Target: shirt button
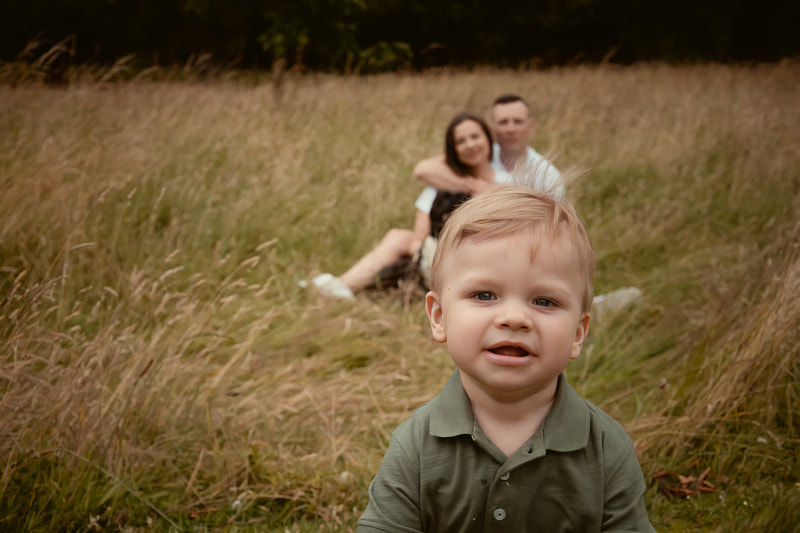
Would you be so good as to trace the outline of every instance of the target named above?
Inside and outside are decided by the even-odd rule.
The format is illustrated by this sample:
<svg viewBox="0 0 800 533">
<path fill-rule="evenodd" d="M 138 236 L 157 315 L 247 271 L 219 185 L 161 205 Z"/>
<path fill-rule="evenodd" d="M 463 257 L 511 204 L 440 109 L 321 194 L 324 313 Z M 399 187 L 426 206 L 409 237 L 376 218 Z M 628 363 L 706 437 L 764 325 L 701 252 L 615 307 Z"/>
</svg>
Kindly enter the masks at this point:
<svg viewBox="0 0 800 533">
<path fill-rule="evenodd" d="M 493 515 L 494 517 L 497 521 L 501 521 L 505 519 L 506 515 L 506 511 L 501 508 L 499 508 L 494 511 Z"/>
<path fill-rule="evenodd" d="M 500 476 L 500 480 L 506 481 L 507 480 L 510 478 L 510 472 L 506 472 Z"/>
</svg>

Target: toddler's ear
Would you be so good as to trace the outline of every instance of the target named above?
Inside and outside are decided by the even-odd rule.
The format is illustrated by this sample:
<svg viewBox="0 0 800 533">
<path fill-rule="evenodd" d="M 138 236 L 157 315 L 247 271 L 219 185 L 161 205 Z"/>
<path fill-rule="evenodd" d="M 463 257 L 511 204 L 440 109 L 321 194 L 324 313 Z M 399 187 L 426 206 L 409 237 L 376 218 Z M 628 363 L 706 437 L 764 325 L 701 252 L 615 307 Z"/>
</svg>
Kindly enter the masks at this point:
<svg viewBox="0 0 800 533">
<path fill-rule="evenodd" d="M 585 313 L 580 320 L 577 327 L 572 349 L 571 359 L 576 359 L 580 354 L 584 340 L 588 334 L 589 329 L 590 317 L 590 313 Z"/>
<path fill-rule="evenodd" d="M 443 344 L 447 339 L 443 319 L 443 313 L 438 294 L 430 290 L 426 295 L 426 310 L 430 323 L 432 331 L 433 339 Z"/>
</svg>

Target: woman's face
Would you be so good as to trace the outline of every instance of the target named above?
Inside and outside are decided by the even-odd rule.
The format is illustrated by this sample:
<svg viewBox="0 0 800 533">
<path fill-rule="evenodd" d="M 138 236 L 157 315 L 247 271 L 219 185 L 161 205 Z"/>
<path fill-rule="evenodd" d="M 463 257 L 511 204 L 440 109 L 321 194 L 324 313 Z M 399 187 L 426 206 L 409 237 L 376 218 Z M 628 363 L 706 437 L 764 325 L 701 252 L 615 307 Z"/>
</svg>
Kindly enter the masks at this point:
<svg viewBox="0 0 800 533">
<path fill-rule="evenodd" d="M 465 120 L 457 125 L 453 130 L 454 144 L 456 153 L 459 160 L 464 164 L 470 167 L 474 167 L 489 160 L 490 146 L 490 142 L 483 130 L 480 124 L 472 120 Z"/>
</svg>

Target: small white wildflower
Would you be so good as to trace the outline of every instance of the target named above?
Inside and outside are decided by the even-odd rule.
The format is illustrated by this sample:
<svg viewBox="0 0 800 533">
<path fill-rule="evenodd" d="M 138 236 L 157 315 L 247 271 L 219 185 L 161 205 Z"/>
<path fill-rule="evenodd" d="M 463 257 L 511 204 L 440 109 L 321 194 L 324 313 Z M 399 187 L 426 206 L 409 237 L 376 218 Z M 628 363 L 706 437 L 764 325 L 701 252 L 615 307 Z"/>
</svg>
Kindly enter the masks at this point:
<svg viewBox="0 0 800 533">
<path fill-rule="evenodd" d="M 238 499 L 237 499 L 232 503 L 231 507 L 233 510 L 238 512 L 240 510 L 242 506 L 242 502 Z"/>
<path fill-rule="evenodd" d="M 101 516 L 97 515 L 90 515 L 89 518 L 89 523 L 88 528 L 91 530 L 102 530 L 101 526 L 98 522 Z"/>
<path fill-rule="evenodd" d="M 757 442 L 763 444 L 767 444 L 768 442 L 768 440 L 766 438 L 762 437 L 758 437 L 757 440 Z"/>
</svg>

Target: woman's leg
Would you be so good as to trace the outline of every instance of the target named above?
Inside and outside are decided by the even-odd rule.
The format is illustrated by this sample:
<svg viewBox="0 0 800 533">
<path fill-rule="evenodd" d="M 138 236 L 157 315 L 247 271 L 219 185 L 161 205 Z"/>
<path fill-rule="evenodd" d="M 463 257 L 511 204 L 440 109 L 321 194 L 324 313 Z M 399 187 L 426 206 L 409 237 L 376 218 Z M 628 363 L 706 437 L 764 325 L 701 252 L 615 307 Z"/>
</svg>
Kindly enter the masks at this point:
<svg viewBox="0 0 800 533">
<path fill-rule="evenodd" d="M 411 245 L 414 240 L 414 232 L 402 229 L 390 229 L 380 243 L 338 278 L 353 291 L 361 289 L 372 283 L 380 270 L 385 267 L 410 254 Z"/>
</svg>

